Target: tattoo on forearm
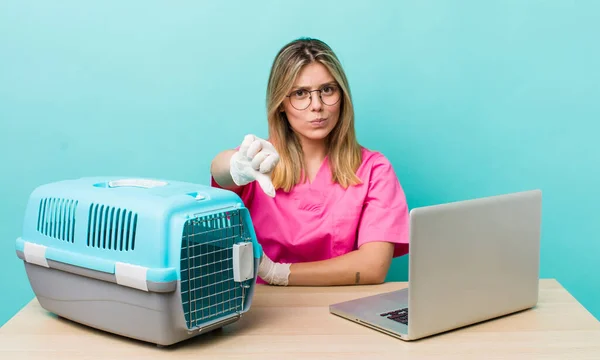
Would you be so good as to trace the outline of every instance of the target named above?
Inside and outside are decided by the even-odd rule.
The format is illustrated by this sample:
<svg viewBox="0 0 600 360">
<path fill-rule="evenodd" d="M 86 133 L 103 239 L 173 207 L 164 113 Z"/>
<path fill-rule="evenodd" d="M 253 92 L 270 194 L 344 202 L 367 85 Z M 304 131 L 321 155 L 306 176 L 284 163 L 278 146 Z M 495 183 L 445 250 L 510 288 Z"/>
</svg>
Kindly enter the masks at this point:
<svg viewBox="0 0 600 360">
<path fill-rule="evenodd" d="M 355 284 L 359 284 L 360 280 L 360 272 L 356 272 L 355 279 Z"/>
</svg>

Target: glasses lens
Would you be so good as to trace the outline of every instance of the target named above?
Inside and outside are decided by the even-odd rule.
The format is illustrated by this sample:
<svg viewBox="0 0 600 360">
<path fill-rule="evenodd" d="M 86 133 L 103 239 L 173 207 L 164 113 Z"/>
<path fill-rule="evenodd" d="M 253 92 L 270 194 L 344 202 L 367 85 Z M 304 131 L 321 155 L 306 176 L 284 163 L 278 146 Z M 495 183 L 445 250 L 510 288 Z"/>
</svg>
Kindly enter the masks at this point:
<svg viewBox="0 0 600 360">
<path fill-rule="evenodd" d="M 329 105 L 329 106 L 334 105 L 340 100 L 341 96 L 341 91 L 336 87 L 329 87 L 322 90 L 321 94 L 321 98 L 324 104 Z"/>
<path fill-rule="evenodd" d="M 299 110 L 303 110 L 307 108 L 310 104 L 311 100 L 310 96 L 299 96 L 292 95 L 290 98 L 291 105 L 295 108 Z"/>
</svg>

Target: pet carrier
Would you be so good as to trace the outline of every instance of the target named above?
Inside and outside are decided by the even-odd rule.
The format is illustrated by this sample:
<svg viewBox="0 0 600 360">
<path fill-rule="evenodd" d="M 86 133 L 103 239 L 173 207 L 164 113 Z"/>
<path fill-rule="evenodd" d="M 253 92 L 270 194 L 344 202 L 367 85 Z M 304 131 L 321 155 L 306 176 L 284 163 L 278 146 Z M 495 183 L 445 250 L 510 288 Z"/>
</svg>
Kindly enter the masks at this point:
<svg viewBox="0 0 600 360">
<path fill-rule="evenodd" d="M 150 179 L 93 178 L 89 177 L 42 185 L 32 192 L 27 203 L 22 235 L 16 242 L 17 255 L 23 261 L 31 287 L 43 308 L 62 317 L 105 331 L 163 346 L 176 343 L 235 322 L 250 308 L 262 249 L 257 242 L 249 213 L 238 196 L 230 191 L 191 183 Z"/>
</svg>

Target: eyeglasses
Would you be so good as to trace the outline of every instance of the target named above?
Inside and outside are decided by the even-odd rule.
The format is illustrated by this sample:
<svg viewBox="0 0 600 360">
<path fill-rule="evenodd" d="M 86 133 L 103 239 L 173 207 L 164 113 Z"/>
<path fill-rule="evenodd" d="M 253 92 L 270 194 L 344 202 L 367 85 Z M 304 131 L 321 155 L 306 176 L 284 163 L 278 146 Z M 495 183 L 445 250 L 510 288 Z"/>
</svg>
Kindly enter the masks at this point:
<svg viewBox="0 0 600 360">
<path fill-rule="evenodd" d="M 341 98 L 341 91 L 337 85 L 330 84 L 324 86 L 320 89 L 310 91 L 305 89 L 299 89 L 294 91 L 290 94 L 286 96 L 290 99 L 290 102 L 293 107 L 298 110 L 303 110 L 307 109 L 310 105 L 312 101 L 312 92 L 319 92 L 319 97 L 322 103 L 329 106 L 335 105 Z"/>
</svg>

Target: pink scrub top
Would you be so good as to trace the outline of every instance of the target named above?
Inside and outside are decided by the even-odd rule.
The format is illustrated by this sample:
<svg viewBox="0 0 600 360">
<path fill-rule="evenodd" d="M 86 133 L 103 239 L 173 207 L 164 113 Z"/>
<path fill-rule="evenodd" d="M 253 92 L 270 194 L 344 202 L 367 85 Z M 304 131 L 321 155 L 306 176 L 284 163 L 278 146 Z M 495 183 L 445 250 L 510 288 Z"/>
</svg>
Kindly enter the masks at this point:
<svg viewBox="0 0 600 360">
<path fill-rule="evenodd" d="M 279 188 L 274 198 L 267 196 L 256 182 L 252 182 L 240 189 L 237 193 L 249 211 L 258 241 L 261 245 L 265 254 L 274 262 L 291 263 L 317 261 L 336 257 L 357 249 L 363 244 L 374 241 L 390 242 L 395 244 L 394 257 L 405 255 L 409 249 L 409 219 L 408 208 L 404 192 L 388 159 L 380 153 L 362 148 L 363 161 L 357 172 L 362 184 L 345 188 L 331 182 L 331 172 L 326 157 L 313 182 L 296 185 L 288 194 Z M 219 186 L 211 177 L 211 185 L 215 187 Z M 261 278 L 258 283 L 264 283 Z"/>
</svg>

